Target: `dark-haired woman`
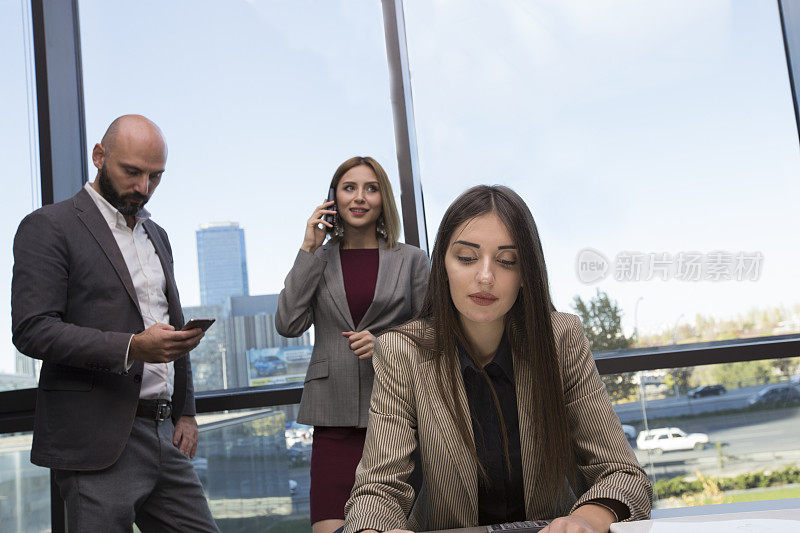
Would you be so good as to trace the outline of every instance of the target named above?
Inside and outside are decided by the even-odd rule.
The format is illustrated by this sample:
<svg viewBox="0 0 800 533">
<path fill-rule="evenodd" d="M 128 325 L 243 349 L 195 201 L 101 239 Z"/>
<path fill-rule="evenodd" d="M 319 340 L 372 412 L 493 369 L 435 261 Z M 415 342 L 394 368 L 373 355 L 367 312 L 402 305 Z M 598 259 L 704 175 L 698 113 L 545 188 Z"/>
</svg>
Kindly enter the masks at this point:
<svg viewBox="0 0 800 533">
<path fill-rule="evenodd" d="M 419 319 L 380 336 L 373 359 L 376 374 L 365 447 L 346 512 L 345 533 L 399 529 L 431 530 L 555 518 L 545 532 L 606 533 L 612 522 L 648 518 L 653 492 L 625 437 L 599 377 L 578 317 L 553 310 L 541 243 L 531 213 L 521 198 L 505 186 L 479 186 L 466 191 L 445 211 L 432 254 L 431 276 Z M 418 447 L 425 488 L 416 496 L 406 480 L 413 468 L 412 453 Z"/>
<path fill-rule="evenodd" d="M 400 224 L 389 179 L 383 168 L 372 157 L 354 157 L 341 164 L 335 172 L 330 185 L 336 192 L 336 210 L 331 209 L 333 201 L 318 206 L 308 220 L 302 245 L 280 295 L 275 321 L 277 333 L 289 337 L 299 336 L 313 324 L 315 328 L 315 343 L 307 374 L 297 422 L 314 426 L 311 466 L 310 513 L 314 533 L 328 533 L 343 525 L 345 504 L 353 484 L 355 468 L 362 454 L 374 373 L 371 360 L 376 334 L 407 321 L 420 310 L 428 276 L 428 258 L 419 248 L 399 243 Z M 333 224 L 323 219 L 324 215 L 335 215 Z M 326 234 L 332 237 L 325 245 Z"/>
</svg>

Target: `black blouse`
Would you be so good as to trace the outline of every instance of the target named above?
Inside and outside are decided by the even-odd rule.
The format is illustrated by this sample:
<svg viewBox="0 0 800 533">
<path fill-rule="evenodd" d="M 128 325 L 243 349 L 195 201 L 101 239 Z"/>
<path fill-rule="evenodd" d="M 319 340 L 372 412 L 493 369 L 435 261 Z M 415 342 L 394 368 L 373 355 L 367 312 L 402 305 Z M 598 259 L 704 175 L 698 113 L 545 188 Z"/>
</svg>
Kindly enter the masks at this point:
<svg viewBox="0 0 800 533">
<path fill-rule="evenodd" d="M 463 347 L 459 347 L 459 356 L 475 439 L 477 454 L 488 475 L 488 483 L 479 474 L 478 499 L 479 525 L 486 525 L 526 520 L 519 427 L 512 355 L 508 339 L 504 335 L 493 360 L 484 367 L 486 375 L 475 365 Z M 504 452 L 501 424 L 486 376 L 490 379 L 498 399 L 508 438 L 508 461 Z"/>
<path fill-rule="evenodd" d="M 486 374 L 491 381 L 498 399 L 507 433 L 509 463 L 506 459 L 502 442 L 502 431 L 496 408 L 486 378 L 473 362 L 463 347 L 459 345 L 459 357 L 475 439 L 477 455 L 487 472 L 489 480 L 487 484 L 479 474 L 479 525 L 487 525 L 526 520 L 519 426 L 512 353 L 508 339 L 504 334 L 495 356 L 484 368 Z M 599 499 L 586 502 L 600 505 L 610 510 L 616 516 L 617 521 L 626 519 L 631 515 L 628 506 L 616 500 L 608 499 Z"/>
</svg>

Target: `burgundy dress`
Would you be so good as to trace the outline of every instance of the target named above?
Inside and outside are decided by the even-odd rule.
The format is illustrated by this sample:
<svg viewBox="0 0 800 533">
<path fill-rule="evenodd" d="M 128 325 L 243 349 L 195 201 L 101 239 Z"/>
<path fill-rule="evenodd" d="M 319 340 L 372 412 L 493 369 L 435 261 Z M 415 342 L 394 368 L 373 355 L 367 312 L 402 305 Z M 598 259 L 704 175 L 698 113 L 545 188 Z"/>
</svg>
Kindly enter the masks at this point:
<svg viewBox="0 0 800 533">
<path fill-rule="evenodd" d="M 353 486 L 356 466 L 361 459 L 366 432 L 366 428 L 316 426 L 314 430 L 310 474 L 310 518 L 312 523 L 327 519 L 344 519 L 344 507 Z M 344 285 L 349 308 L 356 329 L 372 302 L 376 285 L 379 261 L 379 249 L 340 249 L 340 254 Z"/>
</svg>

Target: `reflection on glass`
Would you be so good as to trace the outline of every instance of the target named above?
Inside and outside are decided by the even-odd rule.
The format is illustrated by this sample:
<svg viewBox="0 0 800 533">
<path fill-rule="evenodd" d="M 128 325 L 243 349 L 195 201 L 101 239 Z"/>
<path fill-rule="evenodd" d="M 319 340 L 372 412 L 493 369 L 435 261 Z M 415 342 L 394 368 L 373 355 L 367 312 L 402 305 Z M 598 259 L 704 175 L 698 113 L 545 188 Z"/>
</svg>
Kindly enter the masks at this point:
<svg viewBox="0 0 800 533">
<path fill-rule="evenodd" d="M 302 532 L 311 530 L 309 518 L 309 464 L 313 429 L 294 423 L 295 406 L 241 412 L 219 413 L 198 416 L 200 432 L 197 453 L 193 463 L 207 494 L 212 513 L 222 531 Z"/>
<path fill-rule="evenodd" d="M 16 228 L 23 217 L 40 205 L 40 188 L 38 172 L 38 140 L 36 126 L 36 99 L 33 63 L 30 2 L 0 2 L 0 70 L 4 80 L 0 87 L 0 101 L 4 103 L 0 131 L 0 159 L 3 163 L 3 193 L 0 197 L 0 227 L 4 228 L 0 236 L 0 271 L 4 272 L 0 286 L 0 301 L 6 302 L 6 306 L 0 314 L 0 390 L 36 387 L 40 363 L 17 352 L 11 341 L 11 321 L 9 308 L 11 272 L 13 263 L 12 244 Z"/>
<path fill-rule="evenodd" d="M 142 113 L 162 127 L 170 147 L 165 175 L 148 205 L 154 220 L 168 231 L 173 252 L 176 278 L 187 318 L 217 318 L 200 346 L 192 353 L 196 390 L 302 384 L 313 343 L 313 331 L 293 340 L 278 336 L 273 329 L 278 295 L 300 247 L 308 218 L 326 196 L 332 174 L 340 162 L 354 155 L 372 155 L 387 168 L 395 191 L 399 193 L 381 9 L 373 0 L 319 2 L 309 6 L 277 1 L 204 3 L 202 9 L 190 2 L 142 2 L 110 5 L 100 0 L 81 0 L 79 5 L 88 147 L 100 140 L 110 120 L 123 113 Z M 148 26 L 148 38 L 141 38 L 142 25 Z"/>
<path fill-rule="evenodd" d="M 50 532 L 50 480 L 49 469 L 36 466 L 30 463 L 31 433 L 0 436 L 0 531 L 12 533 Z"/>
<path fill-rule="evenodd" d="M 637 457 L 654 483 L 656 508 L 800 497 L 800 395 L 800 357 L 792 358 L 742 362 L 641 372 L 625 375 L 636 391 L 644 390 L 644 403 L 637 392 L 614 406 Z M 623 376 L 607 376 L 617 381 Z"/>
<path fill-rule="evenodd" d="M 307 331 L 298 338 L 286 338 L 275 332 L 274 317 L 277 307 L 278 294 L 228 297 L 226 305 L 184 307 L 185 319 L 216 317 L 216 321 L 207 332 L 200 345 L 191 354 L 195 389 L 200 391 L 255 386 L 302 384 L 312 351 L 311 333 Z"/>
</svg>

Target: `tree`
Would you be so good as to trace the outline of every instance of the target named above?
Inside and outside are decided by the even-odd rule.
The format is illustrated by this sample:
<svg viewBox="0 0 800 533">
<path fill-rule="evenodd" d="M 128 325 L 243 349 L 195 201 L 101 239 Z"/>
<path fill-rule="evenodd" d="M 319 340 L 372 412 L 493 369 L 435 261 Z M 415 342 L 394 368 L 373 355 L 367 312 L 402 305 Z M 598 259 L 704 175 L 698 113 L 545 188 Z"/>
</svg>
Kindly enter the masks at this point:
<svg viewBox="0 0 800 533">
<path fill-rule="evenodd" d="M 631 347 L 633 343 L 632 339 L 624 335 L 621 324 L 622 312 L 616 302 L 610 299 L 606 293 L 598 289 L 595 297 L 585 302 L 578 296 L 574 297 L 572 306 L 580 318 L 591 349 L 597 351 L 617 350 Z M 601 376 L 612 401 L 620 401 L 627 400 L 636 393 L 636 386 L 633 382 L 633 373 L 624 373 L 620 374 Z"/>
<path fill-rule="evenodd" d="M 759 360 L 755 361 L 745 361 L 716 365 L 714 368 L 714 376 L 717 383 L 721 383 L 730 386 L 744 387 L 761 383 L 768 383 L 772 374 L 772 364 L 768 361 Z"/>
<path fill-rule="evenodd" d="M 793 358 L 786 358 L 776 359 L 771 361 L 772 366 L 779 372 L 781 376 L 788 377 L 794 374 L 798 367 L 798 363 L 800 360 L 800 358 L 795 357 Z"/>
<path fill-rule="evenodd" d="M 694 367 L 684 367 L 682 368 L 678 368 L 670 369 L 666 375 L 665 375 L 663 383 L 670 390 L 677 390 L 678 393 L 685 394 L 690 388 L 690 380 L 694 373 Z"/>
</svg>

